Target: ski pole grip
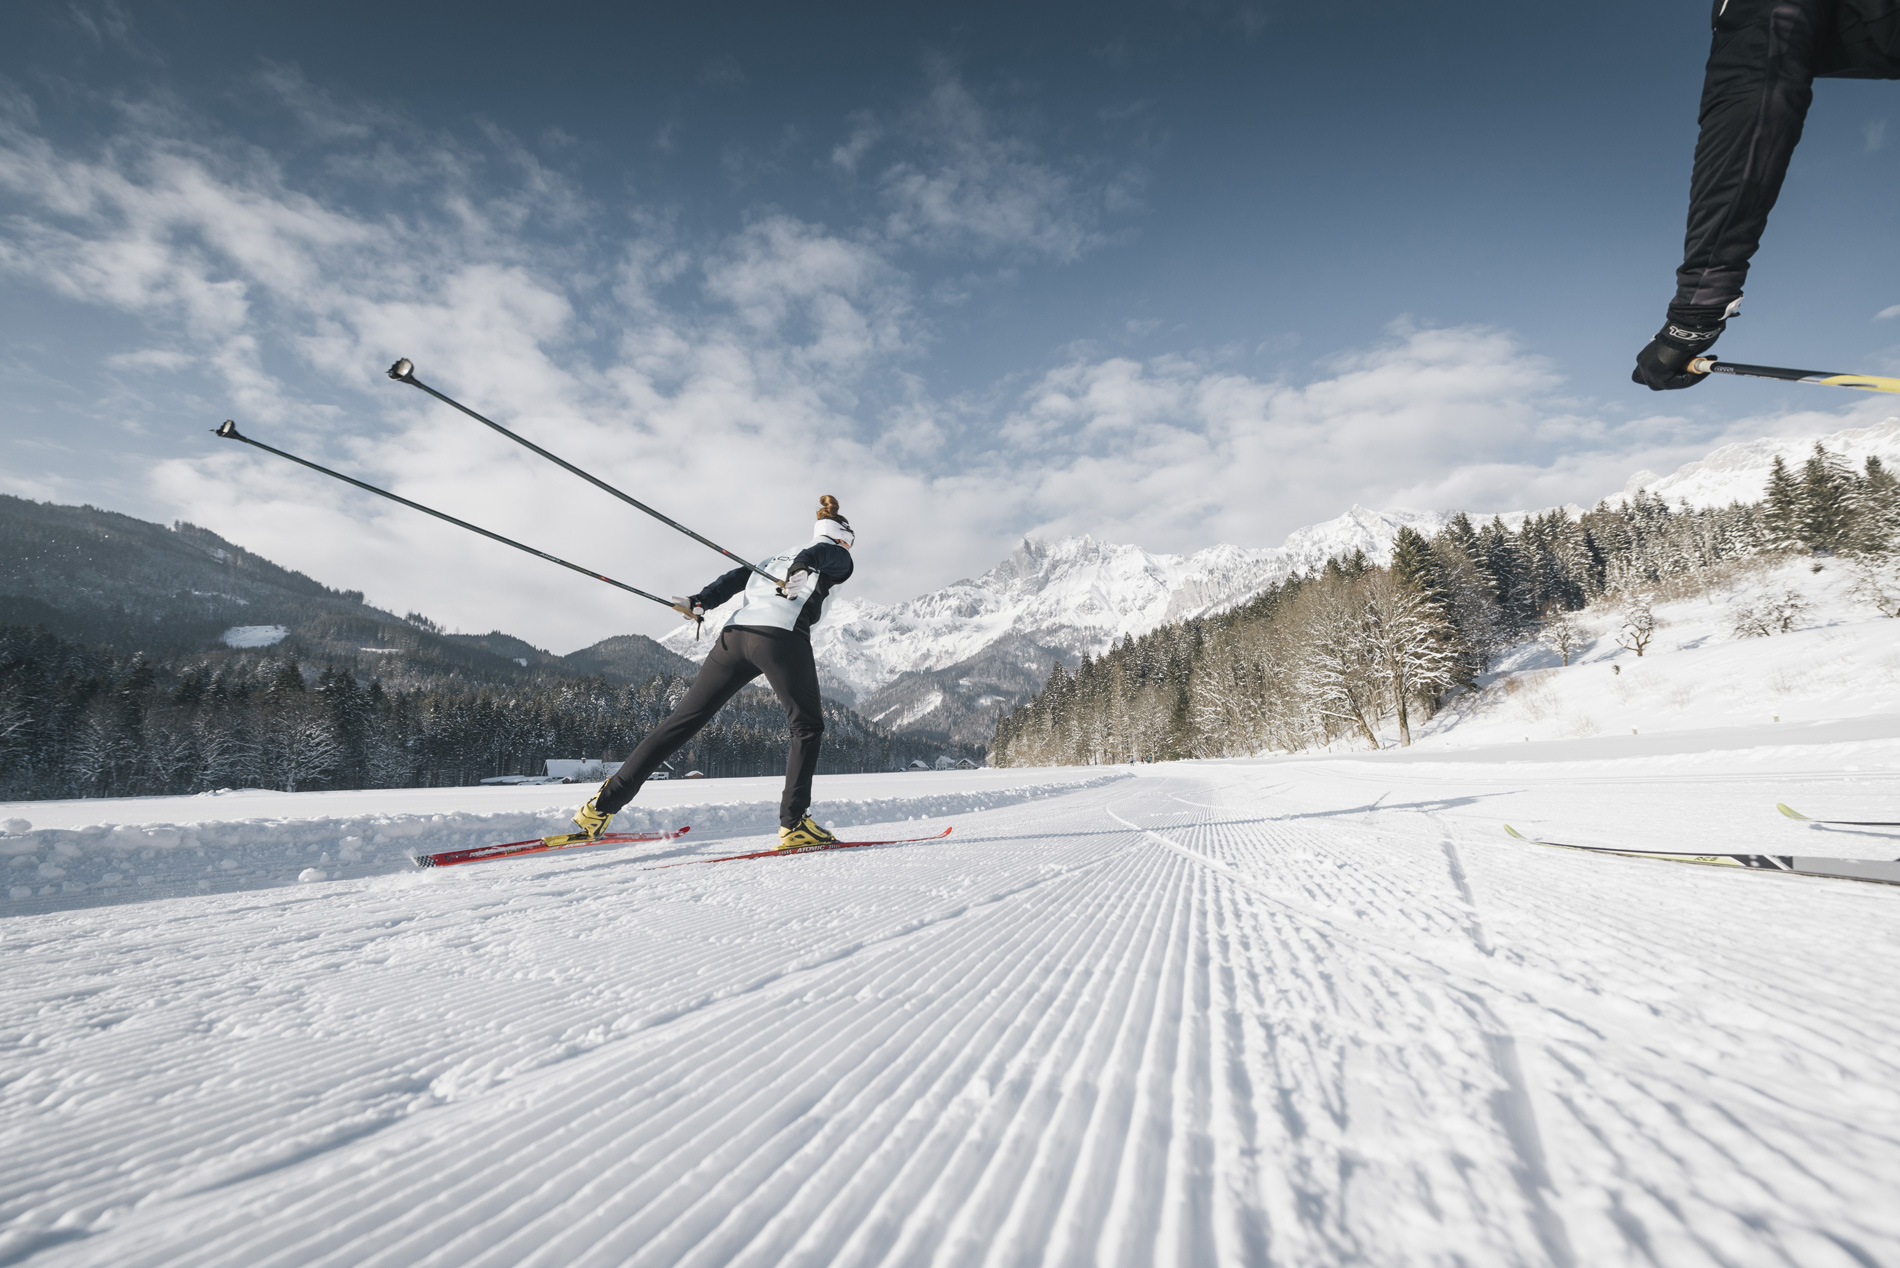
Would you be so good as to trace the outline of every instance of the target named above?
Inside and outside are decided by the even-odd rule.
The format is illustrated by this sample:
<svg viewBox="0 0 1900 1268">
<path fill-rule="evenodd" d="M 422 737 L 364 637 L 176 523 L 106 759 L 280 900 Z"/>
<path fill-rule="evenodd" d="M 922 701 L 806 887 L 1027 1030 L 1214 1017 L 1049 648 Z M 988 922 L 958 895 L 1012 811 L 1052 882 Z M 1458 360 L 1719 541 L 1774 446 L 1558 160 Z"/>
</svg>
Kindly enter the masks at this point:
<svg viewBox="0 0 1900 1268">
<path fill-rule="evenodd" d="M 1718 359 L 1713 357 L 1698 357 L 1690 360 L 1686 368 L 1692 373 L 1705 375 L 1712 372 Z"/>
</svg>

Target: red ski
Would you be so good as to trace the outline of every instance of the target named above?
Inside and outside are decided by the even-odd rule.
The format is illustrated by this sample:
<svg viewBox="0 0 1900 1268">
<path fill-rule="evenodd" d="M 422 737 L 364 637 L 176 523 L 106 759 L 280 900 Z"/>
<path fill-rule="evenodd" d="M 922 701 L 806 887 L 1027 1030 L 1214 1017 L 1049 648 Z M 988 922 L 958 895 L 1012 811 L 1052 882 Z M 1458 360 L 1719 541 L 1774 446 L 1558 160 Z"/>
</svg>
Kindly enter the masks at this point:
<svg viewBox="0 0 1900 1268">
<path fill-rule="evenodd" d="M 472 862 L 514 857 L 601 844 L 621 844 L 673 840 L 690 832 L 690 825 L 669 832 L 609 833 L 593 838 L 579 832 L 444 852 L 416 857 L 414 861 L 418 867 L 446 866 Z"/>
<path fill-rule="evenodd" d="M 919 843 L 938 840 L 950 835 L 954 828 L 947 827 L 940 832 L 915 838 L 869 841 L 842 841 L 835 844 L 806 846 L 787 850 L 774 849 L 706 859 L 690 859 L 649 868 L 642 870 L 662 870 L 666 868 L 689 865 L 774 857 L 784 857 L 808 853 L 862 847 Z"/>
</svg>

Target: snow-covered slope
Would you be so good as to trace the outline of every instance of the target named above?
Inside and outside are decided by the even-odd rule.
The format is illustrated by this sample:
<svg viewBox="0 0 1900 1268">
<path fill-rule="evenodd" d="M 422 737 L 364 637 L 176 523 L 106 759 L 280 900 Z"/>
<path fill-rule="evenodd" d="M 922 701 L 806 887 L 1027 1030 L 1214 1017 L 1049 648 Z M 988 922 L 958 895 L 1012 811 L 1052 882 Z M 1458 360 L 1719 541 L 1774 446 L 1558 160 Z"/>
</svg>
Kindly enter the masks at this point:
<svg viewBox="0 0 1900 1268">
<path fill-rule="evenodd" d="M 1859 733 L 1900 735 L 1900 622 L 1882 615 L 1861 592 L 1861 570 L 1849 560 L 1793 560 L 1737 569 L 1724 583 L 1704 593 L 1654 604 L 1658 630 L 1641 658 L 1619 643 L 1619 606 L 1611 600 L 1571 616 L 1580 638 L 1567 667 L 1551 649 L 1529 640 L 1499 659 L 1480 694 L 1455 698 L 1452 707 L 1420 729 L 1417 745 L 1423 750 L 1606 736 L 1695 737 L 1728 726 L 1764 726 L 1793 735 L 1806 727 L 1862 724 Z M 1788 613 L 1791 630 L 1763 636 L 1738 634 L 1737 625 L 1772 605 Z"/>
<path fill-rule="evenodd" d="M 1618 498 L 1643 489 L 1662 497 L 1672 506 L 1685 500 L 1693 506 L 1722 506 L 1734 501 L 1752 502 L 1761 499 L 1774 458 L 1779 456 L 1798 474 L 1799 467 L 1812 451 L 1817 439 L 1831 452 L 1842 455 L 1857 470 L 1868 456 L 1876 456 L 1889 465 L 1900 466 L 1900 418 L 1891 418 L 1875 426 L 1843 430 L 1823 437 L 1768 437 L 1724 446 L 1664 477 L 1646 469 L 1633 475 Z"/>
<path fill-rule="evenodd" d="M 1830 818 L 1894 819 L 1900 742 L 1776 746 L 1763 722 L 1753 750 L 1566 763 L 1482 757 L 1417 764 L 1394 754 L 1144 767 L 1113 783 L 1024 799 L 1070 771 L 820 778 L 820 798 L 894 819 L 982 793 L 941 843 L 657 870 L 736 844 L 612 847 L 445 870 L 345 877 L 0 919 L 0 1261 L 37 1268 L 657 1268 L 664 1265 L 1542 1265 L 1823 1268 L 1900 1263 L 1900 980 L 1892 888 L 1580 854 L 1510 841 L 1501 824 L 1559 839 L 1875 857 L 1896 843 L 1779 818 L 1775 799 Z M 168 850 L 216 870 L 229 837 L 269 856 L 305 856 L 384 793 L 264 797 L 209 837 L 126 850 L 129 872 Z M 413 806 L 380 805 L 410 849 L 447 848 L 492 802 L 551 793 L 417 789 Z M 142 799 L 0 808 L 114 836 L 180 810 Z M 777 780 L 759 780 L 738 819 L 771 825 Z"/>
<path fill-rule="evenodd" d="M 1162 624 L 1230 607 L 1289 574 L 1358 548 L 1380 560 L 1388 556 L 1399 527 L 1409 525 L 1429 533 L 1442 523 L 1441 517 L 1404 511 L 1382 512 L 1357 507 L 1333 520 L 1296 531 L 1279 547 L 1250 549 L 1221 544 L 1189 555 L 1154 554 L 1135 546 L 1104 543 L 1086 536 L 1043 542 L 1026 539 L 1011 556 L 977 579 L 960 581 L 901 604 L 875 604 L 838 596 L 814 633 L 814 647 L 828 687 L 855 702 L 907 673 L 942 669 L 978 657 L 993 645 L 1010 641 L 1052 649 L 1068 657 L 1099 653 L 1124 636 L 1144 634 Z M 675 653 L 703 659 L 713 642 L 683 626 L 662 640 Z M 711 615 L 708 626 L 722 622 L 739 606 L 737 598 Z"/>
</svg>

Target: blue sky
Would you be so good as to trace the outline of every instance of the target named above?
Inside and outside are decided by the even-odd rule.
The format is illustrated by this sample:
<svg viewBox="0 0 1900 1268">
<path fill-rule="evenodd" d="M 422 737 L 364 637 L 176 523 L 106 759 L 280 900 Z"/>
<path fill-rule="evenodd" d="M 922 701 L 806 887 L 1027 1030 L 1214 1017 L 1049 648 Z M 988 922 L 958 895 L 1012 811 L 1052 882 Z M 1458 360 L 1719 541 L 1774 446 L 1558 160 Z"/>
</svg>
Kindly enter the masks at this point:
<svg viewBox="0 0 1900 1268">
<path fill-rule="evenodd" d="M 560 650 L 665 622 L 606 590 L 208 436 L 218 420 L 654 590 L 692 590 L 720 561 L 380 375 L 391 359 L 743 552 L 765 555 L 800 535 L 817 492 L 836 492 L 863 532 L 857 593 L 895 600 L 984 569 L 1024 533 L 1085 532 L 1162 550 L 1265 544 L 1353 505 L 1509 509 L 1595 499 L 1641 467 L 1665 471 L 1731 438 L 1832 429 L 1886 413 L 1878 402 L 1742 380 L 1657 397 L 1627 382 L 1630 358 L 1659 321 L 1678 254 L 1707 20 L 1706 4 L 1004 5 L 453 6 L 25 3 L 11 6 L 0 89 L 0 491 L 202 523 L 293 567 L 464 629 L 507 628 Z M 1825 83 L 1725 356 L 1870 372 L 1899 366 L 1895 153 L 1900 84 Z"/>
</svg>

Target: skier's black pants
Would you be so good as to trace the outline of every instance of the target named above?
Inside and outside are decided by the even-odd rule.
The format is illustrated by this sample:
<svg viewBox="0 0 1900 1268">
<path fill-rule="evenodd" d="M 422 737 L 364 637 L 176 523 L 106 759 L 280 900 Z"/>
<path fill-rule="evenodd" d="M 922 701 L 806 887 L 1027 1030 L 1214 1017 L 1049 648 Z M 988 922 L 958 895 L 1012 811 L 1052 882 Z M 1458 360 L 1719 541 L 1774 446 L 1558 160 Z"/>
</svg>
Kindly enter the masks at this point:
<svg viewBox="0 0 1900 1268">
<path fill-rule="evenodd" d="M 630 802 L 661 763 L 695 736 L 731 697 L 762 674 L 786 709 L 791 736 L 780 816 L 781 826 L 793 827 L 803 818 L 811 802 L 812 781 L 821 748 L 824 726 L 815 660 L 808 635 L 769 627 L 727 626 L 679 706 L 649 734 L 603 788 L 595 805 L 603 812 L 614 813 Z"/>
</svg>

